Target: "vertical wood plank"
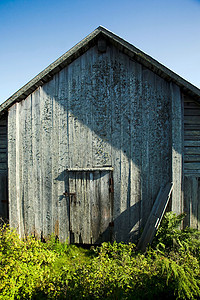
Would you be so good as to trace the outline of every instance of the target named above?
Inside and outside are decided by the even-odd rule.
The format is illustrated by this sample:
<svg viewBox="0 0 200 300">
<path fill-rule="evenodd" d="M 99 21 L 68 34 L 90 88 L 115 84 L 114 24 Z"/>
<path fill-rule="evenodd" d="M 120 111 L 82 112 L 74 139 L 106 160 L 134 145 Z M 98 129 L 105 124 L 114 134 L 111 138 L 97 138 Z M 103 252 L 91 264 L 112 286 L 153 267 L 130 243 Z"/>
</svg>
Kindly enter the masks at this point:
<svg viewBox="0 0 200 300">
<path fill-rule="evenodd" d="M 27 146 L 27 142 L 29 141 L 30 137 L 30 131 L 28 131 L 27 126 L 26 114 L 27 110 L 26 108 L 27 106 L 27 101 L 25 100 L 19 103 L 20 107 L 20 112 L 19 110 L 20 116 L 20 136 L 23 137 L 20 144 L 18 147 L 20 146 L 20 151 L 19 149 L 21 163 L 20 164 L 22 170 L 21 179 L 21 184 L 22 206 L 22 211 L 24 226 L 24 231 L 25 235 L 29 234 L 28 211 L 30 207 L 29 208 L 28 189 L 28 173 L 29 157 L 28 157 L 30 149 Z M 16 158 L 16 162 L 17 164 L 17 160 Z M 18 159 L 19 161 L 19 156 Z"/>
<path fill-rule="evenodd" d="M 4 220 L 8 220 L 9 216 L 8 207 L 8 156 L 7 158 L 8 153 L 7 136 L 8 138 L 7 129 L 7 116 L 5 116 L 0 118 L 0 217 L 4 219 Z"/>
<path fill-rule="evenodd" d="M 99 233 L 101 237 L 102 235 L 102 243 L 105 239 L 105 241 L 110 241 L 111 236 L 110 234 L 110 230 L 109 226 L 112 219 L 111 204 L 111 193 L 109 192 L 109 188 L 110 172 L 106 171 L 100 171 L 101 187 L 100 193 L 101 193 L 100 213 L 100 222 Z M 96 240 L 97 242 L 97 237 Z"/>
<path fill-rule="evenodd" d="M 130 220 L 130 206 L 131 198 L 130 200 L 131 194 L 130 195 L 131 187 L 130 161 L 131 153 L 131 135 L 130 137 L 131 130 L 130 126 L 131 118 L 131 111 L 130 113 L 131 103 L 130 87 L 129 82 L 129 58 L 124 56 L 123 63 L 120 67 L 121 68 L 120 73 L 121 88 L 120 92 L 121 98 L 121 110 L 122 114 L 121 121 L 121 180 L 121 210 L 125 212 L 124 218 L 123 218 L 121 226 L 122 234 L 127 241 L 129 239 L 128 235 L 128 231 Z M 125 235 L 123 232 L 126 232 L 126 237 Z"/>
<path fill-rule="evenodd" d="M 186 217 L 184 219 L 184 224 L 185 228 L 186 226 L 190 226 L 190 222 L 191 208 L 191 200 L 192 202 L 191 195 L 191 177 L 189 177 L 185 176 L 184 179 L 184 212 L 186 213 Z"/>
<path fill-rule="evenodd" d="M 8 156 L 9 182 L 9 210 L 10 214 L 9 216 L 10 226 L 16 228 L 19 233 L 18 220 L 16 206 L 17 206 L 16 187 L 16 104 L 9 109 L 8 114 Z"/>
<path fill-rule="evenodd" d="M 69 107 L 70 91 L 69 76 L 70 70 L 63 69 L 58 75 L 58 100 L 57 111 L 55 117 L 58 117 L 58 125 L 59 127 L 57 132 L 55 127 L 55 132 L 59 137 L 57 146 L 59 150 L 57 159 L 58 163 L 58 168 L 59 178 L 58 182 L 59 206 L 59 224 L 60 232 L 59 236 L 62 241 L 69 240 L 69 198 L 63 197 L 63 192 L 69 188 L 68 183 L 68 175 L 66 171 L 70 164 L 69 147 L 69 141 L 70 137 L 69 128 Z"/>
<path fill-rule="evenodd" d="M 20 124 L 19 113 L 19 103 L 16 103 L 9 112 L 8 129 L 9 133 L 10 133 L 9 137 L 9 141 L 8 146 L 9 144 L 8 153 L 9 153 L 8 160 L 10 159 L 8 169 L 13 171 L 9 173 L 9 190 L 10 208 L 9 206 L 10 212 L 10 222 L 11 226 L 17 229 L 20 236 L 22 238 L 24 233 L 23 228 L 23 224 L 21 208 L 20 189 L 20 174 L 19 155 L 20 151 L 19 146 L 20 146 L 19 141 L 19 128 Z"/>
<path fill-rule="evenodd" d="M 191 210 L 190 223 L 192 228 L 198 228 L 198 196 L 198 178 L 196 177 L 192 177 L 191 180 L 191 185 L 192 183 L 191 189 L 192 193 L 191 205 Z"/>
<path fill-rule="evenodd" d="M 129 218 L 130 238 L 131 241 L 135 241 L 135 238 L 137 238 L 140 230 L 141 222 L 141 206 L 142 192 L 141 181 L 142 159 L 141 147 L 142 143 L 142 82 L 142 68 L 140 64 L 130 61 L 130 71 L 128 71 L 134 75 L 131 78 L 130 87 L 131 109 L 130 111 L 131 115 L 131 129 L 130 127 L 131 135 L 131 145 L 130 168 L 130 179 L 131 183 L 130 200 L 130 214 Z"/>
<path fill-rule="evenodd" d="M 198 176 L 197 179 L 197 183 L 198 181 L 197 188 L 197 228 L 199 231 L 200 227 L 200 179 Z"/>
<path fill-rule="evenodd" d="M 93 121 L 92 128 L 93 132 L 92 133 L 92 140 L 93 162 L 93 166 L 111 166 L 111 147 L 110 143 L 111 137 L 111 100 L 109 92 L 109 89 L 107 85 L 109 81 L 109 75 L 108 69 L 109 63 L 107 54 L 103 54 L 99 56 L 96 55 L 96 60 L 93 66 L 94 70 L 93 69 L 93 74 L 94 78 L 92 82 L 93 86 L 93 116 L 92 123 Z"/>
<path fill-rule="evenodd" d="M 112 100 L 111 105 L 112 109 L 111 112 L 111 116 L 112 124 L 111 122 L 112 134 L 111 138 L 112 144 L 112 165 L 114 168 L 113 176 L 114 186 L 114 205 L 113 209 L 114 223 L 114 234 L 113 238 L 117 241 L 120 241 L 121 232 L 120 228 L 121 224 L 120 220 L 120 216 L 122 212 L 121 209 L 121 150 L 121 113 L 122 115 L 121 108 L 120 87 L 119 85 L 120 81 L 119 62 L 117 58 L 119 53 L 114 49 L 116 48 L 111 48 L 110 53 L 111 64 L 110 77 L 111 87 L 110 91 Z"/>
<path fill-rule="evenodd" d="M 199 179 L 198 177 L 190 176 L 185 176 L 184 179 L 184 211 L 186 214 L 186 216 L 184 220 L 184 226 L 189 226 L 193 228 L 199 229 L 199 206 L 200 201 L 199 184 Z"/>
<path fill-rule="evenodd" d="M 20 103 L 20 118 L 23 125 L 23 133 L 20 137 L 19 150 L 21 154 L 21 157 L 18 157 L 19 165 L 22 166 L 22 173 L 21 177 L 23 178 L 21 182 L 20 191 L 23 186 L 24 196 L 24 200 L 20 199 L 20 203 L 22 200 L 23 208 L 23 215 L 25 216 L 24 221 L 25 230 L 25 234 L 30 235 L 34 234 L 35 230 L 34 202 L 33 201 L 34 197 L 33 174 L 33 159 L 32 136 L 33 135 L 32 128 L 32 94 L 26 98 L 27 99 Z M 22 126 L 20 126 L 20 131 L 22 130 Z M 23 145 L 23 150 L 21 149 L 21 145 Z M 23 195 L 21 190 L 21 197 Z"/>
<path fill-rule="evenodd" d="M 52 141 L 52 102 L 54 85 L 52 81 L 51 81 L 42 87 L 40 92 L 41 94 L 42 105 L 41 112 L 41 124 L 42 126 L 41 131 L 42 147 L 41 151 L 42 155 L 42 173 L 43 181 L 42 185 L 43 193 L 43 235 L 45 239 L 49 237 L 53 231 L 52 220 L 52 147 L 51 149 Z"/>
<path fill-rule="evenodd" d="M 60 106 L 58 96 L 59 76 L 58 74 L 53 78 L 54 84 L 54 94 L 52 100 L 52 123 L 53 121 L 52 127 L 53 125 L 52 134 L 52 145 L 51 143 L 52 151 L 52 222 L 53 232 L 55 236 L 59 237 L 61 233 L 60 234 L 61 225 L 60 227 L 59 210 L 60 202 L 65 200 L 63 193 L 66 189 L 64 186 L 60 191 L 60 185 L 62 177 L 60 174 L 59 151 L 60 147 L 59 140 L 60 133 L 59 122 L 59 116 Z M 61 183 L 64 185 L 64 182 Z M 66 241 L 65 240 L 66 238 L 62 240 Z"/>
<path fill-rule="evenodd" d="M 21 193 L 20 168 L 20 152 L 21 148 L 20 133 L 20 120 L 21 122 L 19 115 L 19 108 L 21 105 L 22 104 L 16 103 L 16 206 L 18 223 L 19 231 L 19 236 L 22 237 L 23 237 L 24 232 L 23 227 L 24 227 L 23 224 L 21 206 Z"/>
<path fill-rule="evenodd" d="M 172 120 L 171 118 L 172 136 L 171 135 L 172 143 L 172 180 L 173 184 L 172 199 L 172 211 L 179 214 L 183 211 L 182 196 L 182 172 L 183 170 L 182 165 L 183 139 L 182 113 L 182 105 L 181 101 L 182 101 L 180 92 L 180 88 L 173 83 L 170 84 L 171 92 L 171 112 Z"/>
<path fill-rule="evenodd" d="M 68 197 L 69 201 L 70 211 L 70 242 L 73 243 L 78 242 L 77 240 L 77 236 L 76 231 L 77 233 L 77 226 L 79 225 L 77 221 L 77 209 L 75 205 L 75 203 L 73 198 L 74 197 L 69 195 Z M 76 193 L 76 176 L 75 172 L 69 172 L 69 187 L 68 192 L 71 193 Z M 76 197 L 77 199 L 77 196 Z"/>
<path fill-rule="evenodd" d="M 154 103 L 150 103 L 150 93 L 149 86 L 144 75 L 143 73 L 142 80 L 142 134 L 142 142 L 141 146 L 142 158 L 142 176 L 141 180 L 142 194 L 141 208 L 142 220 L 142 227 L 144 227 L 148 217 L 151 210 L 152 202 L 152 198 L 151 198 L 149 182 L 150 176 L 150 160 L 149 162 L 150 156 L 150 138 L 149 140 L 150 132 L 150 125 L 153 120 L 150 120 L 150 113 L 152 109 L 153 106 L 155 110 L 155 108 Z M 152 105 L 150 108 L 150 104 Z"/>
<path fill-rule="evenodd" d="M 7 183 L 8 177 L 6 173 L 0 173 L 0 217 L 4 219 L 4 220 L 8 220 L 8 181 Z"/>
<path fill-rule="evenodd" d="M 32 197 L 32 204 L 34 212 L 34 227 L 35 231 L 34 233 L 37 238 L 41 238 L 42 224 L 42 201 L 43 201 L 41 196 L 42 186 L 42 171 L 41 162 L 42 158 L 40 145 L 41 143 L 41 128 L 40 113 L 41 115 L 40 108 L 40 88 L 38 88 L 32 95 L 32 140 L 33 162 L 33 169 L 32 173 L 33 178 L 32 185 L 34 182 L 34 187 Z"/>
</svg>

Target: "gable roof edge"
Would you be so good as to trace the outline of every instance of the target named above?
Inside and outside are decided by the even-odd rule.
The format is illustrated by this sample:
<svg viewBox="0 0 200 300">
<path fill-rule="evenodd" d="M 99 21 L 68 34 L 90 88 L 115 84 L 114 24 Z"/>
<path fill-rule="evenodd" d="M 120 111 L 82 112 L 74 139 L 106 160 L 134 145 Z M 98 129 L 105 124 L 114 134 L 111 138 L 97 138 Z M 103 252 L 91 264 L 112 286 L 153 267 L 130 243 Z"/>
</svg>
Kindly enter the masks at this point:
<svg viewBox="0 0 200 300">
<path fill-rule="evenodd" d="M 52 77 L 66 66 L 85 52 L 91 47 L 91 44 L 95 43 L 95 38 L 98 36 L 100 32 L 99 28 L 97 28 L 91 33 L 65 53 L 47 67 L 27 83 L 4 102 L 0 105 L 0 115 L 2 115 L 6 109 L 6 112 L 14 103 L 19 102 L 24 99 L 40 86 L 44 84 L 49 81 Z"/>
<path fill-rule="evenodd" d="M 192 96 L 200 103 L 200 89 L 195 86 L 162 64 L 150 56 L 115 34 L 101 26 L 100 27 L 102 32 L 111 39 L 116 42 L 116 46 L 120 44 L 122 48 L 121 50 L 126 54 L 134 59 L 154 72 L 161 77 L 165 79 L 170 82 L 172 81 L 173 82 L 179 86 L 184 91 L 188 94 Z"/>
<path fill-rule="evenodd" d="M 191 96 L 200 104 L 200 89 L 190 83 L 163 65 L 151 57 L 134 46 L 105 28 L 100 26 L 87 36 L 73 47 L 52 63 L 21 88 L 4 102 L 0 106 L 0 115 L 4 114 L 15 102 L 19 102 L 24 99 L 40 86 L 44 84 L 50 80 L 53 76 L 70 63 L 88 50 L 91 46 L 95 44 L 97 38 L 101 34 L 120 50 L 127 55 L 143 65 L 154 72 L 161 77 L 165 79 L 170 82 L 174 82 L 176 84 L 180 87 L 182 91 Z"/>
</svg>

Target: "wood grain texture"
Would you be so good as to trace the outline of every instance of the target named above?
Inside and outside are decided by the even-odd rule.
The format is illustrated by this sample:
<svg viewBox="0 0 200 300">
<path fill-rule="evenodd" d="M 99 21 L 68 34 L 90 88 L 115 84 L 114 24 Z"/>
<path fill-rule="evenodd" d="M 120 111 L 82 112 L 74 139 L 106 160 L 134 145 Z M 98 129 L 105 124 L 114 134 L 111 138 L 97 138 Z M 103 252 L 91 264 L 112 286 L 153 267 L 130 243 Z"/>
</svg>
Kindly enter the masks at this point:
<svg viewBox="0 0 200 300">
<path fill-rule="evenodd" d="M 99 243 L 103 241 L 110 241 L 110 236 L 108 228 L 110 223 L 112 219 L 111 212 L 111 203 L 109 189 L 109 185 L 110 171 L 102 171 L 84 172 L 86 171 L 75 172 L 69 171 L 69 192 L 66 198 L 69 198 L 70 206 L 70 224 L 71 242 L 78 243 L 82 243 L 91 244 Z"/>
<path fill-rule="evenodd" d="M 172 180 L 173 184 L 172 199 L 172 211 L 176 213 L 176 214 L 180 214 L 183 210 L 182 186 L 183 178 L 183 164 L 182 166 L 183 160 L 182 158 L 183 154 L 183 109 L 180 88 L 172 83 L 171 86 L 171 106 L 172 112 L 171 110 L 172 118 L 172 142 L 171 140 L 172 146 Z"/>
<path fill-rule="evenodd" d="M 184 158 L 184 210 L 186 213 L 185 226 L 190 226 L 194 228 L 200 229 L 200 174 L 200 125 L 200 106 L 195 103 L 192 98 L 186 97 L 185 96 L 184 103 Z"/>
<path fill-rule="evenodd" d="M 199 176 L 185 176 L 184 183 L 184 202 L 186 217 L 184 221 L 185 222 L 185 226 L 190 226 L 197 229 L 200 229 L 200 211 L 199 213 L 200 206 L 199 208 L 200 202 L 200 183 Z"/>
<path fill-rule="evenodd" d="M 7 118 L 5 117 L 0 119 L 0 217 L 4 219 L 8 219 L 9 215 L 8 208 L 8 167 L 7 158 L 8 160 L 7 153 L 7 149 L 8 145 L 7 140 Z"/>
<path fill-rule="evenodd" d="M 99 27 L 59 58 L 51 64 L 44 70 L 41 72 L 0 106 L 0 116 L 4 113 L 16 102 L 23 100 L 40 86 L 52 79 L 53 76 L 58 73 L 65 67 L 69 66 L 72 63 L 78 58 L 83 55 L 92 47 L 97 43 L 97 38 L 100 38 L 102 41 L 102 34 L 109 44 L 114 46 L 125 56 L 127 54 L 130 60 L 135 59 L 139 65 L 140 62 L 144 66 L 158 75 L 168 82 L 173 82 L 182 89 L 185 90 L 188 95 L 192 95 L 197 102 L 199 102 L 200 93 L 199 89 L 168 69 L 146 54 L 121 38 L 117 36 L 103 27 L 99 26 Z"/>
<path fill-rule="evenodd" d="M 16 198 L 17 200 L 16 193 L 16 105 L 17 104 L 13 105 L 9 112 L 8 125 L 8 160 L 9 180 L 9 199 L 13 199 L 9 202 L 9 210 L 10 216 L 9 214 L 9 219 L 11 226 L 19 230 L 19 219 L 18 219 L 16 207 L 17 203 Z"/>
<path fill-rule="evenodd" d="M 32 229 L 37 238 L 41 237 L 42 225 L 42 210 L 43 206 L 42 179 L 42 159 L 41 146 L 42 142 L 41 141 L 40 118 L 40 88 L 38 88 L 32 95 L 32 149 L 33 155 L 32 159 L 33 164 L 32 173 L 32 179 L 34 183 L 34 188 L 33 188 L 31 197 L 32 199 L 32 204 L 34 212 L 34 228 Z"/>
<path fill-rule="evenodd" d="M 90 243 L 92 230 L 92 243 L 100 239 L 100 234 L 105 231 L 105 235 L 109 236 L 108 219 L 112 219 L 112 237 L 118 241 L 135 241 L 146 222 L 161 185 L 169 182 L 171 175 L 170 167 L 171 161 L 171 147 L 170 143 L 171 127 L 170 85 L 161 78 L 121 52 L 113 46 L 108 45 L 105 53 L 100 53 L 95 45 L 65 68 L 64 68 L 47 83 L 37 89 L 20 104 L 18 111 L 19 117 L 16 117 L 16 104 L 9 109 L 9 166 L 12 171 L 10 175 L 11 225 L 15 226 L 19 221 L 14 208 L 16 204 L 16 194 L 19 190 L 18 198 L 21 205 L 21 217 L 24 232 L 47 238 L 53 231 L 63 241 L 67 239 L 73 241 Z M 79 211 L 71 203 L 69 198 L 62 194 L 70 189 L 74 190 L 83 200 L 83 205 Z M 113 169 L 114 192 L 109 202 L 107 193 L 108 175 Z M 82 179 L 68 177 L 77 172 L 83 175 Z M 93 216 L 84 220 L 82 225 L 82 213 Z M 106 207 L 113 212 L 107 219 Z M 101 172 L 107 172 L 103 177 L 105 181 L 98 177 Z M 16 173 L 20 174 L 16 187 Z M 20 134 L 17 139 L 16 128 Z M 105 194 L 104 199 L 97 196 Z M 174 131 L 174 141 L 176 136 Z"/>
<path fill-rule="evenodd" d="M 0 173 L 0 214 L 1 218 L 8 220 L 8 188 L 8 177 L 6 173 Z"/>
<path fill-rule="evenodd" d="M 200 162 L 200 155 L 197 154 L 193 155 L 189 154 L 185 154 L 184 157 L 184 162 Z"/>
</svg>

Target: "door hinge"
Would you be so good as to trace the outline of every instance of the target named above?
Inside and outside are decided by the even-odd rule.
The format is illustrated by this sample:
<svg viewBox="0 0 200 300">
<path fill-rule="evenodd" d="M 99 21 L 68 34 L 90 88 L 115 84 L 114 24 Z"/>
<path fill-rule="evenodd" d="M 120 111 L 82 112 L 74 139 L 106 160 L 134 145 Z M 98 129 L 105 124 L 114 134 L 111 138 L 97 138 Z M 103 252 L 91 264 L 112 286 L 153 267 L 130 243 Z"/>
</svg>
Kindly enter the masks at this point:
<svg viewBox="0 0 200 300">
<path fill-rule="evenodd" d="M 66 190 L 63 194 L 64 196 L 69 197 L 71 196 L 75 198 L 73 199 L 76 199 L 76 193 L 68 193 Z"/>
</svg>

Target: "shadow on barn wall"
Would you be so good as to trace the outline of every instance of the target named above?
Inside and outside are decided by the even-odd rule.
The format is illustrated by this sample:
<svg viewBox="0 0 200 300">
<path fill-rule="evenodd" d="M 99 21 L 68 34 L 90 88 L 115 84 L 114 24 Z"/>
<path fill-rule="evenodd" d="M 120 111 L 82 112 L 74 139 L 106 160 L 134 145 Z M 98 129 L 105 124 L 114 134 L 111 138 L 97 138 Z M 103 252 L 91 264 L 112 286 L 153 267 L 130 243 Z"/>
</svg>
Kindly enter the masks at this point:
<svg viewBox="0 0 200 300">
<path fill-rule="evenodd" d="M 25 213 L 22 217 L 24 223 L 39 232 L 42 226 L 45 236 L 54 231 L 56 222 L 59 222 L 59 234 L 64 241 L 69 234 L 69 206 L 63 194 L 68 189 L 68 178 L 66 174 L 68 169 L 79 168 L 77 169 L 113 167 L 112 173 L 114 184 L 112 217 L 114 224 L 114 237 L 117 241 L 133 239 L 145 224 L 160 187 L 172 179 L 171 160 L 172 145 L 171 138 L 171 93 L 169 83 L 116 49 L 114 46 L 108 46 L 106 53 L 100 54 L 95 46 L 58 73 L 48 82 L 31 94 L 26 100 L 19 103 L 20 127 L 23 137 L 19 137 L 19 152 L 23 177 L 20 186 L 24 199 L 29 198 L 23 205 Z M 26 149 L 32 149 L 28 153 Z"/>
<path fill-rule="evenodd" d="M 56 179 L 57 180 L 65 182 L 65 189 L 66 193 L 64 193 L 59 197 L 59 201 L 67 201 L 67 207 L 68 215 L 70 215 L 70 203 L 77 202 L 76 204 L 80 210 L 80 214 L 76 220 L 83 224 L 85 220 L 82 218 L 91 218 L 90 222 L 96 227 L 96 234 L 90 243 L 95 244 L 99 244 L 105 241 L 109 241 L 120 240 L 122 234 L 125 241 L 136 241 L 139 235 L 138 228 L 135 230 L 132 229 L 140 222 L 140 215 L 135 216 L 135 211 L 139 211 L 141 205 L 140 201 L 130 207 L 130 180 L 127 193 L 127 197 L 126 201 L 128 204 L 128 208 L 124 211 L 116 218 L 114 220 L 112 215 L 108 226 L 102 230 L 101 225 L 104 215 L 102 215 L 102 211 L 101 206 L 105 199 L 98 199 L 98 207 L 99 205 L 98 214 L 98 219 L 94 218 L 93 212 L 92 208 L 84 210 L 84 208 L 77 199 L 81 192 L 79 194 L 71 195 L 66 195 L 70 190 L 69 185 L 69 181 L 77 178 L 81 180 L 80 188 L 85 188 L 84 193 L 82 193 L 83 198 L 78 200 L 82 201 L 86 200 L 92 203 L 93 201 L 90 194 L 91 190 L 91 182 L 86 183 L 86 178 L 89 174 L 83 177 L 81 172 L 69 172 L 68 170 L 64 170 Z M 95 177 L 94 180 L 98 181 L 100 177 L 104 177 L 105 172 L 100 171 L 98 175 L 93 177 Z M 124 220 L 126 220 L 126 228 L 125 232 L 120 232 L 121 225 L 123 224 Z M 80 235 L 82 230 L 84 235 L 83 227 L 79 232 L 79 243 L 84 243 L 84 238 Z M 70 231 L 70 242 L 74 243 L 74 236 L 73 231 Z M 97 183 L 94 183 L 94 186 L 97 186 Z M 107 208 L 109 211 L 109 203 Z M 110 198 L 111 202 L 114 200 Z"/>
<path fill-rule="evenodd" d="M 169 84 L 150 71 L 146 70 L 123 54 L 119 53 L 112 47 L 108 48 L 106 54 L 99 55 L 94 47 L 63 70 L 48 84 L 44 85 L 42 92 L 44 96 L 49 101 L 44 103 L 47 109 L 55 108 L 54 102 L 57 102 L 58 111 L 51 118 L 57 117 L 63 127 L 59 138 L 66 146 L 65 168 L 78 168 L 111 166 L 115 169 L 113 173 L 114 181 L 114 203 L 113 214 L 116 237 L 120 241 L 126 231 L 126 241 L 130 230 L 137 231 L 144 225 L 161 185 L 170 181 L 171 173 L 170 167 L 171 159 L 170 140 L 171 132 L 170 117 L 171 109 Z M 62 171 L 58 179 L 62 181 Z M 68 185 L 65 180 L 63 176 L 64 185 Z M 54 93 L 52 98 L 52 89 Z"/>
</svg>

